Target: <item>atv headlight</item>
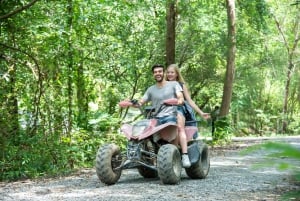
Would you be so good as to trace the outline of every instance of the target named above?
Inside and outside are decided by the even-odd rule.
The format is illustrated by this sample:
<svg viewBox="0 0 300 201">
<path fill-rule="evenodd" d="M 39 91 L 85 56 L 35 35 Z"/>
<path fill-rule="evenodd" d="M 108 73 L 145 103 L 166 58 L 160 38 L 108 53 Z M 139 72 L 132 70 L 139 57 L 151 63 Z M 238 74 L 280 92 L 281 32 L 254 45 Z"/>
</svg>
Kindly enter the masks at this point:
<svg viewBox="0 0 300 201">
<path fill-rule="evenodd" d="M 149 120 L 143 120 L 141 121 L 140 121 L 133 125 L 132 131 L 132 135 L 133 137 L 137 137 L 143 133 L 145 129 L 149 126 Z"/>
</svg>

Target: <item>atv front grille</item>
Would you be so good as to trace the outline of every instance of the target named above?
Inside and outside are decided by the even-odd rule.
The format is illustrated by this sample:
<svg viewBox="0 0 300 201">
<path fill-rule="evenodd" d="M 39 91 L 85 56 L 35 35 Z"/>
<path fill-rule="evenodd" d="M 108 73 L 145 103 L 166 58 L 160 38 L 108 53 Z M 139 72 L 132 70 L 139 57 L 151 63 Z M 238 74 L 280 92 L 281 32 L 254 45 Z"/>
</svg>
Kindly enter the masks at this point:
<svg viewBox="0 0 300 201">
<path fill-rule="evenodd" d="M 135 143 L 131 141 L 130 141 L 127 146 L 127 158 L 130 160 L 140 160 L 141 156 L 141 147 L 139 143 Z"/>
</svg>

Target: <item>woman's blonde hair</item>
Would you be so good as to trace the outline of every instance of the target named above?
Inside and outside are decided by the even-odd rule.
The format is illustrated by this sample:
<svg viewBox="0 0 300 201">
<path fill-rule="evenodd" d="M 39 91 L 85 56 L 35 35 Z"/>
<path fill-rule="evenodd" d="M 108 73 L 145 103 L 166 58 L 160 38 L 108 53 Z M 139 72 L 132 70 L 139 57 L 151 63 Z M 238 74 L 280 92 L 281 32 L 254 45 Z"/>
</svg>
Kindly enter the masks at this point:
<svg viewBox="0 0 300 201">
<path fill-rule="evenodd" d="M 180 70 L 177 64 L 170 64 L 167 68 L 167 70 L 172 67 L 172 69 L 173 67 L 177 75 L 177 77 L 176 81 L 178 81 L 180 83 L 184 84 L 185 82 L 183 77 L 181 73 L 180 74 Z M 167 76 L 166 75 L 166 80 L 168 80 Z"/>
</svg>

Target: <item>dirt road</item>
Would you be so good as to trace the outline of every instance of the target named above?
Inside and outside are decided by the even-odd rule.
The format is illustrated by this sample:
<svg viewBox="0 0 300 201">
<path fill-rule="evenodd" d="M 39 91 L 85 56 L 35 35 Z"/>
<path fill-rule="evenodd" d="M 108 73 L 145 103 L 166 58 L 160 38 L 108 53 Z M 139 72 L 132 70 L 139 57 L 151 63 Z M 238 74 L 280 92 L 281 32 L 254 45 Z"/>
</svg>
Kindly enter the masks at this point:
<svg viewBox="0 0 300 201">
<path fill-rule="evenodd" d="M 188 200 L 197 200 L 214 201 L 218 200 L 227 201 L 239 201 L 248 200 L 271 201 L 278 200 L 284 192 L 292 190 L 300 190 L 299 186 L 296 185 L 290 181 L 290 173 L 287 171 L 279 171 L 274 167 L 263 167 L 256 170 L 253 165 L 266 160 L 266 153 L 260 151 L 244 156 L 240 155 L 240 150 L 252 143 L 259 143 L 267 139 L 261 139 L 257 141 L 249 140 L 244 141 L 240 139 L 234 142 L 234 146 L 225 149 L 217 148 L 211 148 L 211 168 L 208 177 L 202 180 L 193 180 L 187 177 L 184 171 L 182 173 L 182 179 L 180 185 L 162 185 L 158 179 L 145 179 L 140 176 L 136 170 L 127 170 L 123 171 L 121 178 L 117 184 L 111 186 L 107 186 L 101 183 L 97 177 L 94 169 L 85 169 L 80 171 L 76 174 L 67 177 L 38 180 L 30 180 L 8 183 L 0 182 L 0 200 L 11 201 L 35 201 L 39 200 L 50 201 L 66 200 L 79 201 L 105 200 L 109 201 L 122 200 L 126 201 L 139 200 L 171 200 L 175 201 Z M 300 167 L 300 162 L 289 158 L 279 158 L 270 158 L 274 163 L 286 162 L 293 164 L 297 167 Z M 300 137 L 280 139 L 287 142 L 300 149 Z M 297 200 L 296 198 L 290 200 Z"/>
</svg>

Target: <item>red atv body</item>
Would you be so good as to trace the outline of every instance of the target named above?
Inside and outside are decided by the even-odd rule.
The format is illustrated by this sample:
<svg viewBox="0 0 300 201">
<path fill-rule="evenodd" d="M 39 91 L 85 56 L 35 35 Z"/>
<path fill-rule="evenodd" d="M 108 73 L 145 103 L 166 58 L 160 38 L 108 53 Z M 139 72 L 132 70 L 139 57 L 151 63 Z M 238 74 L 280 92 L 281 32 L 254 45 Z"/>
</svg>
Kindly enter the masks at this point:
<svg viewBox="0 0 300 201">
<path fill-rule="evenodd" d="M 154 108 L 150 107 L 146 107 L 144 111 L 145 119 L 140 120 L 133 124 L 122 124 L 121 129 L 122 133 L 127 137 L 128 141 L 126 150 L 122 153 L 119 147 L 113 143 L 105 145 L 99 148 L 96 157 L 96 172 L 100 181 L 108 185 L 115 184 L 119 179 L 123 170 L 136 168 L 143 178 L 154 178 L 159 177 L 163 184 L 176 184 L 180 182 L 182 169 L 180 148 L 170 143 L 177 137 L 177 124 L 171 122 L 159 125 L 157 119 L 155 119 Z M 187 135 L 188 145 L 188 152 L 191 163 L 191 167 L 185 169 L 187 175 L 193 179 L 204 179 L 208 174 L 210 166 L 209 151 L 207 145 L 201 141 L 193 139 L 193 135 L 198 131 L 197 127 L 191 126 L 186 126 L 185 129 Z M 132 106 L 132 101 L 120 102 L 121 107 Z M 161 107 L 166 107 L 169 105 L 165 104 Z"/>
</svg>

